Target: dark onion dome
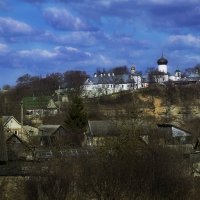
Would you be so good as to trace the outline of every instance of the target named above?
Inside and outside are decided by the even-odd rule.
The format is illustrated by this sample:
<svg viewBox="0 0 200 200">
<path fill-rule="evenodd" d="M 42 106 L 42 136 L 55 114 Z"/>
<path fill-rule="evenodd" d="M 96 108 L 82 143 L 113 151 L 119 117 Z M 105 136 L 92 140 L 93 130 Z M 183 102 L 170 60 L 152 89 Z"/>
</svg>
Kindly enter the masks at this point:
<svg viewBox="0 0 200 200">
<path fill-rule="evenodd" d="M 175 73 L 177 73 L 182 72 L 178 69 L 176 69 Z"/>
<path fill-rule="evenodd" d="M 157 64 L 160 65 L 167 65 L 168 61 L 167 59 L 163 57 L 163 54 L 160 59 L 157 60 Z"/>
</svg>

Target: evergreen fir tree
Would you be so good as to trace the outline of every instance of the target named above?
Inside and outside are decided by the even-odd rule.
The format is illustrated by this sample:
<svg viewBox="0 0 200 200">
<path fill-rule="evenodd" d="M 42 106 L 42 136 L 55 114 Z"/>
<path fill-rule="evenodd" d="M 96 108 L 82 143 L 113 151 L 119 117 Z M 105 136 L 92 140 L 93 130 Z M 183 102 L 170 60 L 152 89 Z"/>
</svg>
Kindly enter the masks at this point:
<svg viewBox="0 0 200 200">
<path fill-rule="evenodd" d="M 78 134 L 82 134 L 86 131 L 87 123 L 87 115 L 84 109 L 84 106 L 81 98 L 77 96 L 75 96 L 72 100 L 71 106 L 70 104 L 64 123 L 65 121 L 65 127 L 73 133 Z"/>
</svg>

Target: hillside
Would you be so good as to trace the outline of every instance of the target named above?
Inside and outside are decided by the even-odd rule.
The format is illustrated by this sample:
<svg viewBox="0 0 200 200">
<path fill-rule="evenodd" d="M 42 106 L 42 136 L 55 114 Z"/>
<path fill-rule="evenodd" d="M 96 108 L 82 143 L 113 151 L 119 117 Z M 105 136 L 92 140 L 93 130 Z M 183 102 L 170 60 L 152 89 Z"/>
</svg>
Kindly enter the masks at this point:
<svg viewBox="0 0 200 200">
<path fill-rule="evenodd" d="M 136 91 L 132 92 L 122 92 L 118 94 L 91 99 L 85 102 L 86 108 L 88 112 L 89 119 L 121 118 L 124 117 L 141 119 L 146 120 L 153 123 L 172 123 L 180 126 L 189 127 L 189 123 L 194 119 L 200 118 L 200 87 L 197 83 L 196 85 L 180 86 L 169 86 L 165 87 L 161 86 L 155 86 L 141 90 Z"/>
</svg>

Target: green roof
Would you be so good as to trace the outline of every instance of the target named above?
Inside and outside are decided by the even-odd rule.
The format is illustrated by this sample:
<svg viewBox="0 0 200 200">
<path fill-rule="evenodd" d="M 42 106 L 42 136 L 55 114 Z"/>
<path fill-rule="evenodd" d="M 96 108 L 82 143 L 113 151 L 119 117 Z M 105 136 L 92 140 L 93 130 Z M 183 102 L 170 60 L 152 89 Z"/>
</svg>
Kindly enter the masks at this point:
<svg viewBox="0 0 200 200">
<path fill-rule="evenodd" d="M 43 109 L 47 108 L 47 106 L 51 98 L 50 96 L 44 96 L 36 97 L 32 96 L 34 97 L 24 97 L 23 100 L 23 104 L 24 108 L 29 109 Z"/>
</svg>

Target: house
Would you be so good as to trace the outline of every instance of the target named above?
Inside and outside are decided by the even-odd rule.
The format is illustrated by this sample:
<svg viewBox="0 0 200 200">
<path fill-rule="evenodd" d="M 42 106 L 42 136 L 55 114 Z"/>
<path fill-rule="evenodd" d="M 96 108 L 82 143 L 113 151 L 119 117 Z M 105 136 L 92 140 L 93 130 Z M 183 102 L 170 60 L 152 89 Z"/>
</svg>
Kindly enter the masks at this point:
<svg viewBox="0 0 200 200">
<path fill-rule="evenodd" d="M 191 133 L 181 128 L 171 124 L 157 124 L 158 130 L 158 142 L 160 145 L 164 145 L 169 147 L 172 148 L 181 150 L 185 152 L 191 152 L 194 150 L 193 141 L 193 137 Z"/>
<path fill-rule="evenodd" d="M 57 144 L 61 145 L 59 146 L 65 145 L 70 143 L 70 135 L 63 126 L 59 125 L 40 125 L 38 128 L 39 130 L 40 144 L 44 146 L 53 146 Z"/>
<path fill-rule="evenodd" d="M 125 133 L 123 132 L 132 133 L 134 136 L 134 133 L 136 129 L 135 122 L 132 120 L 89 120 L 88 123 L 88 128 L 85 135 L 86 135 L 85 144 L 87 146 L 100 146 L 104 145 L 105 141 L 108 140 L 116 140 L 119 135 Z M 148 144 L 149 142 L 148 131 L 146 126 L 141 122 L 140 126 L 142 131 L 138 133 L 138 140 L 144 144 Z"/>
<path fill-rule="evenodd" d="M 28 125 L 23 125 L 23 128 L 21 125 L 13 116 L 3 116 L 2 119 L 3 128 L 5 133 L 6 139 L 9 137 L 13 134 L 17 135 L 19 137 L 23 140 L 27 142 L 32 136 L 37 136 L 39 131 L 38 128 L 33 127 Z"/>
<path fill-rule="evenodd" d="M 58 109 L 53 99 L 49 96 L 44 96 L 36 97 L 32 96 L 34 97 L 24 97 L 22 101 L 23 103 L 23 108 L 25 109 L 26 117 L 31 118 L 38 118 L 42 117 L 46 115 L 54 115 L 58 113 Z"/>
<path fill-rule="evenodd" d="M 27 125 L 24 125 L 23 128 L 24 134 L 31 137 L 34 136 L 38 136 L 39 132 L 39 129 L 35 127 Z"/>
<path fill-rule="evenodd" d="M 7 150 L 8 158 L 9 161 L 20 160 L 32 160 L 33 158 L 33 150 L 32 148 L 28 146 L 28 144 L 15 134 L 12 134 L 6 141 Z"/>
<path fill-rule="evenodd" d="M 113 138 L 119 135 L 119 129 L 120 123 L 119 125 L 117 121 L 105 120 L 95 120 L 93 121 L 89 120 L 88 123 L 88 128 L 86 132 L 86 146 L 96 146 L 103 145 L 106 138 Z"/>
<path fill-rule="evenodd" d="M 19 136 L 22 136 L 22 128 L 21 123 L 20 123 L 12 116 L 2 116 L 2 123 L 4 131 L 6 135 L 6 137 L 7 137 L 13 134 L 13 133 Z"/>
</svg>

